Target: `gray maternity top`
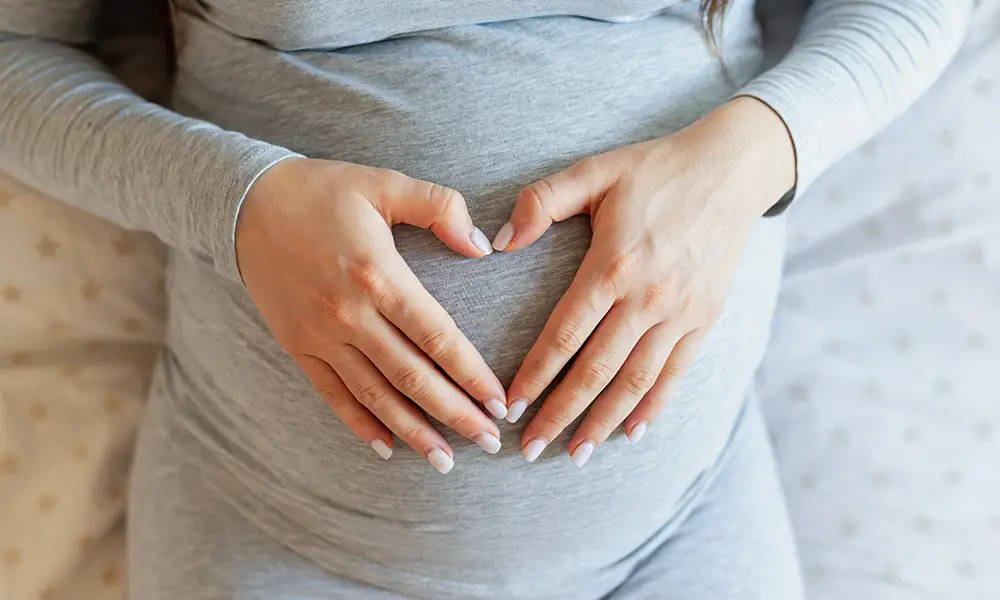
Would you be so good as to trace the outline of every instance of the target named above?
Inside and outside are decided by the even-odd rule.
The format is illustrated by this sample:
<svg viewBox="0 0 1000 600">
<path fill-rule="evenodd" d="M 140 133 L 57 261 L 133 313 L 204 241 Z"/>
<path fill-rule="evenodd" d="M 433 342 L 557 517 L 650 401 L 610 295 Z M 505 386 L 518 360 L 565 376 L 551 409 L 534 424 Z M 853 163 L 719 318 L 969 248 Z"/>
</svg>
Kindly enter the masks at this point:
<svg viewBox="0 0 1000 600">
<path fill-rule="evenodd" d="M 521 425 L 500 425 L 505 449 L 495 457 L 445 431 L 456 453 L 456 469 L 442 477 L 413 452 L 401 451 L 384 463 L 342 426 L 269 334 L 240 282 L 234 258 L 233 228 L 243 194 L 264 168 L 294 153 L 388 167 L 462 191 L 476 223 L 491 236 L 507 218 L 519 187 L 590 154 L 675 132 L 738 92 L 758 96 L 784 117 L 796 144 L 799 194 L 823 169 L 905 108 L 940 72 L 960 42 L 972 0 L 817 0 L 809 11 L 800 40 L 781 64 L 761 75 L 760 31 L 752 0 L 729 0 L 719 62 L 710 52 L 701 31 L 696 0 L 177 0 L 175 14 L 178 74 L 174 112 L 141 101 L 74 45 L 89 41 L 93 3 L 89 0 L 0 0 L 0 167 L 55 196 L 130 228 L 152 231 L 173 247 L 168 340 L 150 397 L 160 422 L 150 425 L 183 452 L 198 447 L 199 467 L 215 489 L 277 539 L 337 575 L 408 594 L 436 597 L 522 597 L 516 582 L 531 580 L 536 598 L 553 589 L 599 589 L 609 573 L 635 564 L 694 483 L 718 457 L 733 427 L 767 337 L 782 255 L 782 219 L 764 220 L 752 237 L 725 312 L 670 407 L 640 445 L 626 449 L 620 436 L 611 439 L 582 470 L 565 458 L 566 436 L 530 466 L 517 448 Z M 523 252 L 472 260 L 450 253 L 427 232 L 398 228 L 397 248 L 431 293 L 440 301 L 506 384 L 579 265 L 591 236 L 585 218 L 557 224 L 542 240 Z"/>
</svg>

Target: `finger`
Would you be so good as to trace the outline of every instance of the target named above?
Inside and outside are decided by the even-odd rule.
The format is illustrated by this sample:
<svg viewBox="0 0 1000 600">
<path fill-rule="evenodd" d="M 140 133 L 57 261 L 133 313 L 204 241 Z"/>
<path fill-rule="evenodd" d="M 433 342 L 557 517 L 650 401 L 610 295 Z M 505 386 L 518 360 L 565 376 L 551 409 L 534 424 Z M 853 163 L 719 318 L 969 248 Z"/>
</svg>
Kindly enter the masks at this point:
<svg viewBox="0 0 1000 600">
<path fill-rule="evenodd" d="M 356 341 L 355 345 L 378 369 L 397 390 L 441 423 L 476 443 L 485 451 L 495 455 L 500 449 L 499 430 L 495 423 L 483 412 L 456 386 L 438 371 L 426 356 L 419 351 L 401 332 L 379 316 L 366 324 L 364 337 Z"/>
<path fill-rule="evenodd" d="M 707 329 L 702 328 L 690 332 L 678 340 L 652 388 L 650 389 L 625 421 L 625 429 L 629 443 L 638 443 L 645 433 L 649 425 L 661 412 L 671 398 L 684 374 L 696 358 Z"/>
<path fill-rule="evenodd" d="M 374 185 L 379 190 L 378 201 L 380 210 L 390 224 L 404 223 L 430 230 L 451 249 L 466 256 L 480 258 L 493 252 L 492 246 L 483 232 L 474 226 L 464 198 L 458 191 L 439 185 L 411 178 L 392 170 L 377 170 L 378 175 L 382 180 Z"/>
<path fill-rule="evenodd" d="M 380 457 L 387 460 L 391 457 L 393 449 L 393 433 L 367 409 L 358 402 L 334 370 L 325 362 L 313 356 L 307 355 L 296 355 L 296 360 L 311 383 L 333 410 L 337 417 L 358 437 L 369 444 Z"/>
<path fill-rule="evenodd" d="M 575 464 L 582 466 L 592 454 L 629 415 L 654 385 L 679 337 L 667 324 L 659 324 L 645 333 L 628 358 L 616 377 L 592 405 L 569 445 L 570 454 Z"/>
<path fill-rule="evenodd" d="M 564 170 L 532 183 L 521 190 L 509 221 L 500 230 L 493 242 L 493 249 L 504 251 L 514 251 L 526 247 L 541 237 L 551 224 L 579 214 L 589 213 L 592 207 L 615 181 L 616 176 L 610 167 L 611 162 L 598 156 L 582 160 Z"/>
<path fill-rule="evenodd" d="M 600 278 L 589 274 L 597 270 L 589 265 L 593 260 L 588 254 L 569 288 L 554 309 L 542 332 L 525 357 L 508 390 L 508 409 L 507 420 L 512 423 L 516 422 L 526 410 L 552 382 L 569 361 L 583 347 L 584 343 L 614 304 L 616 297 L 613 289 Z"/>
<path fill-rule="evenodd" d="M 447 473 L 455 465 L 452 449 L 419 409 L 395 390 L 377 369 L 358 349 L 348 346 L 341 346 L 331 352 L 327 361 L 340 377 L 355 399 L 419 454 L 423 456 L 441 473 Z"/>
<path fill-rule="evenodd" d="M 459 329 L 449 314 L 426 290 L 401 258 L 390 269 L 389 275 L 385 278 L 393 287 L 392 293 L 377 294 L 379 311 L 464 390 L 474 399 L 480 402 L 498 419 L 507 416 L 506 395 L 502 384 L 474 346 Z"/>
<path fill-rule="evenodd" d="M 648 329 L 649 325 L 641 322 L 636 312 L 620 305 L 615 307 L 601 323 L 594 335 L 587 343 L 566 376 L 546 399 L 523 433 L 522 444 L 526 458 L 531 461 L 572 422 L 581 415 L 613 379 L 627 359 L 642 336 Z"/>
</svg>

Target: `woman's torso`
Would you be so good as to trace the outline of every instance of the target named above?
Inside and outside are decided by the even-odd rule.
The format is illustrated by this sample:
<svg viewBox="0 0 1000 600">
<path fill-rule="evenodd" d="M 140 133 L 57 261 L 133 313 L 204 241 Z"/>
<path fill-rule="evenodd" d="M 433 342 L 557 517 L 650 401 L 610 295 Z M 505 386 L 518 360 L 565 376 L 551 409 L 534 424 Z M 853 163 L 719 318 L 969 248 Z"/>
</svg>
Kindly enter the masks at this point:
<svg viewBox="0 0 1000 600">
<path fill-rule="evenodd" d="M 673 514 L 678 503 L 725 445 L 764 347 L 780 268 L 783 221 L 763 221 L 753 236 L 725 312 L 673 403 L 640 445 L 628 448 L 617 434 L 580 470 L 565 458 L 565 435 L 535 465 L 524 462 L 517 447 L 522 425 L 500 424 L 505 449 L 497 456 L 487 456 L 473 444 L 445 431 L 456 452 L 456 468 L 443 477 L 406 449 L 384 464 L 341 425 L 270 336 L 243 289 L 184 257 L 175 257 L 171 278 L 170 346 L 154 387 L 154 402 L 173 417 L 148 425 L 202 449 L 191 453 L 232 502 L 277 538 L 333 572 L 407 594 L 437 598 L 546 597 L 615 585 Z M 178 62 L 177 109 L 311 156 L 392 168 L 461 190 L 477 225 L 492 235 L 507 218 L 519 187 L 590 154 L 672 133 L 726 100 L 758 68 L 760 53 L 751 0 L 731 0 L 722 50 L 731 80 L 709 51 L 698 23 L 698 1 L 428 2 L 255 2 L 252 12 L 230 0 L 193 1 L 177 12 Z M 430 292 L 440 301 L 506 385 L 578 267 L 591 237 L 585 218 L 557 224 L 542 240 L 522 252 L 473 261 L 448 252 L 430 233 L 397 227 L 396 247 Z M 517 588 L 528 571 L 536 573 L 531 591 Z M 582 15 L 527 18 L 545 12 Z M 514 18 L 484 25 L 465 23 Z"/>
</svg>

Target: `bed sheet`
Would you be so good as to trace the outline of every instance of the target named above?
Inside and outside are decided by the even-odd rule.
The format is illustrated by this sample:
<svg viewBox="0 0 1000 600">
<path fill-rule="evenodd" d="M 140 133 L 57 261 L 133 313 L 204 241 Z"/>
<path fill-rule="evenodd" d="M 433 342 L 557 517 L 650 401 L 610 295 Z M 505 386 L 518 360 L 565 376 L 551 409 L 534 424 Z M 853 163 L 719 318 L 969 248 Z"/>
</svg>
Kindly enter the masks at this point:
<svg viewBox="0 0 1000 600">
<path fill-rule="evenodd" d="M 760 373 L 760 387 L 799 544 L 811 600 L 1000 599 L 1000 197 L 1000 1 L 986 0 L 977 8 L 969 41 L 951 69 L 915 107 L 861 150 L 833 168 L 793 205 L 789 219 L 790 245 L 783 291 L 768 356 Z"/>
</svg>

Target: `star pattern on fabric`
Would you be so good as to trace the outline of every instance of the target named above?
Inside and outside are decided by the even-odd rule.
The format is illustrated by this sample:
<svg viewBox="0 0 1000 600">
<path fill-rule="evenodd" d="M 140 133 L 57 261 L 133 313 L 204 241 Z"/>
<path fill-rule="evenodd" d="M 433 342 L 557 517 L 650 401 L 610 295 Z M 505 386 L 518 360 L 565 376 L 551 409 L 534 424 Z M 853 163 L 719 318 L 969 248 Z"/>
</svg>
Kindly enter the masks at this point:
<svg viewBox="0 0 1000 600">
<path fill-rule="evenodd" d="M 47 493 L 40 496 L 37 501 L 37 507 L 42 514 L 51 514 L 55 509 L 59 500 L 53 493 Z"/>
<path fill-rule="evenodd" d="M 0 296 L 2 296 L 5 302 L 9 304 L 16 304 L 21 302 L 23 293 L 21 289 L 11 284 L 9 284 L 0 289 Z"/>
<path fill-rule="evenodd" d="M 51 239 L 48 235 L 44 235 L 38 242 L 36 245 L 36 249 L 40 258 L 55 258 L 58 254 L 61 245 L 57 242 Z"/>
<path fill-rule="evenodd" d="M 126 232 L 113 242 L 116 253 L 121 257 L 126 257 L 135 255 L 137 248 L 137 243 L 132 235 Z"/>
<path fill-rule="evenodd" d="M 96 283 L 90 280 L 88 280 L 81 285 L 80 290 L 81 297 L 86 301 L 91 301 L 97 299 L 101 292 L 101 287 Z"/>
</svg>

